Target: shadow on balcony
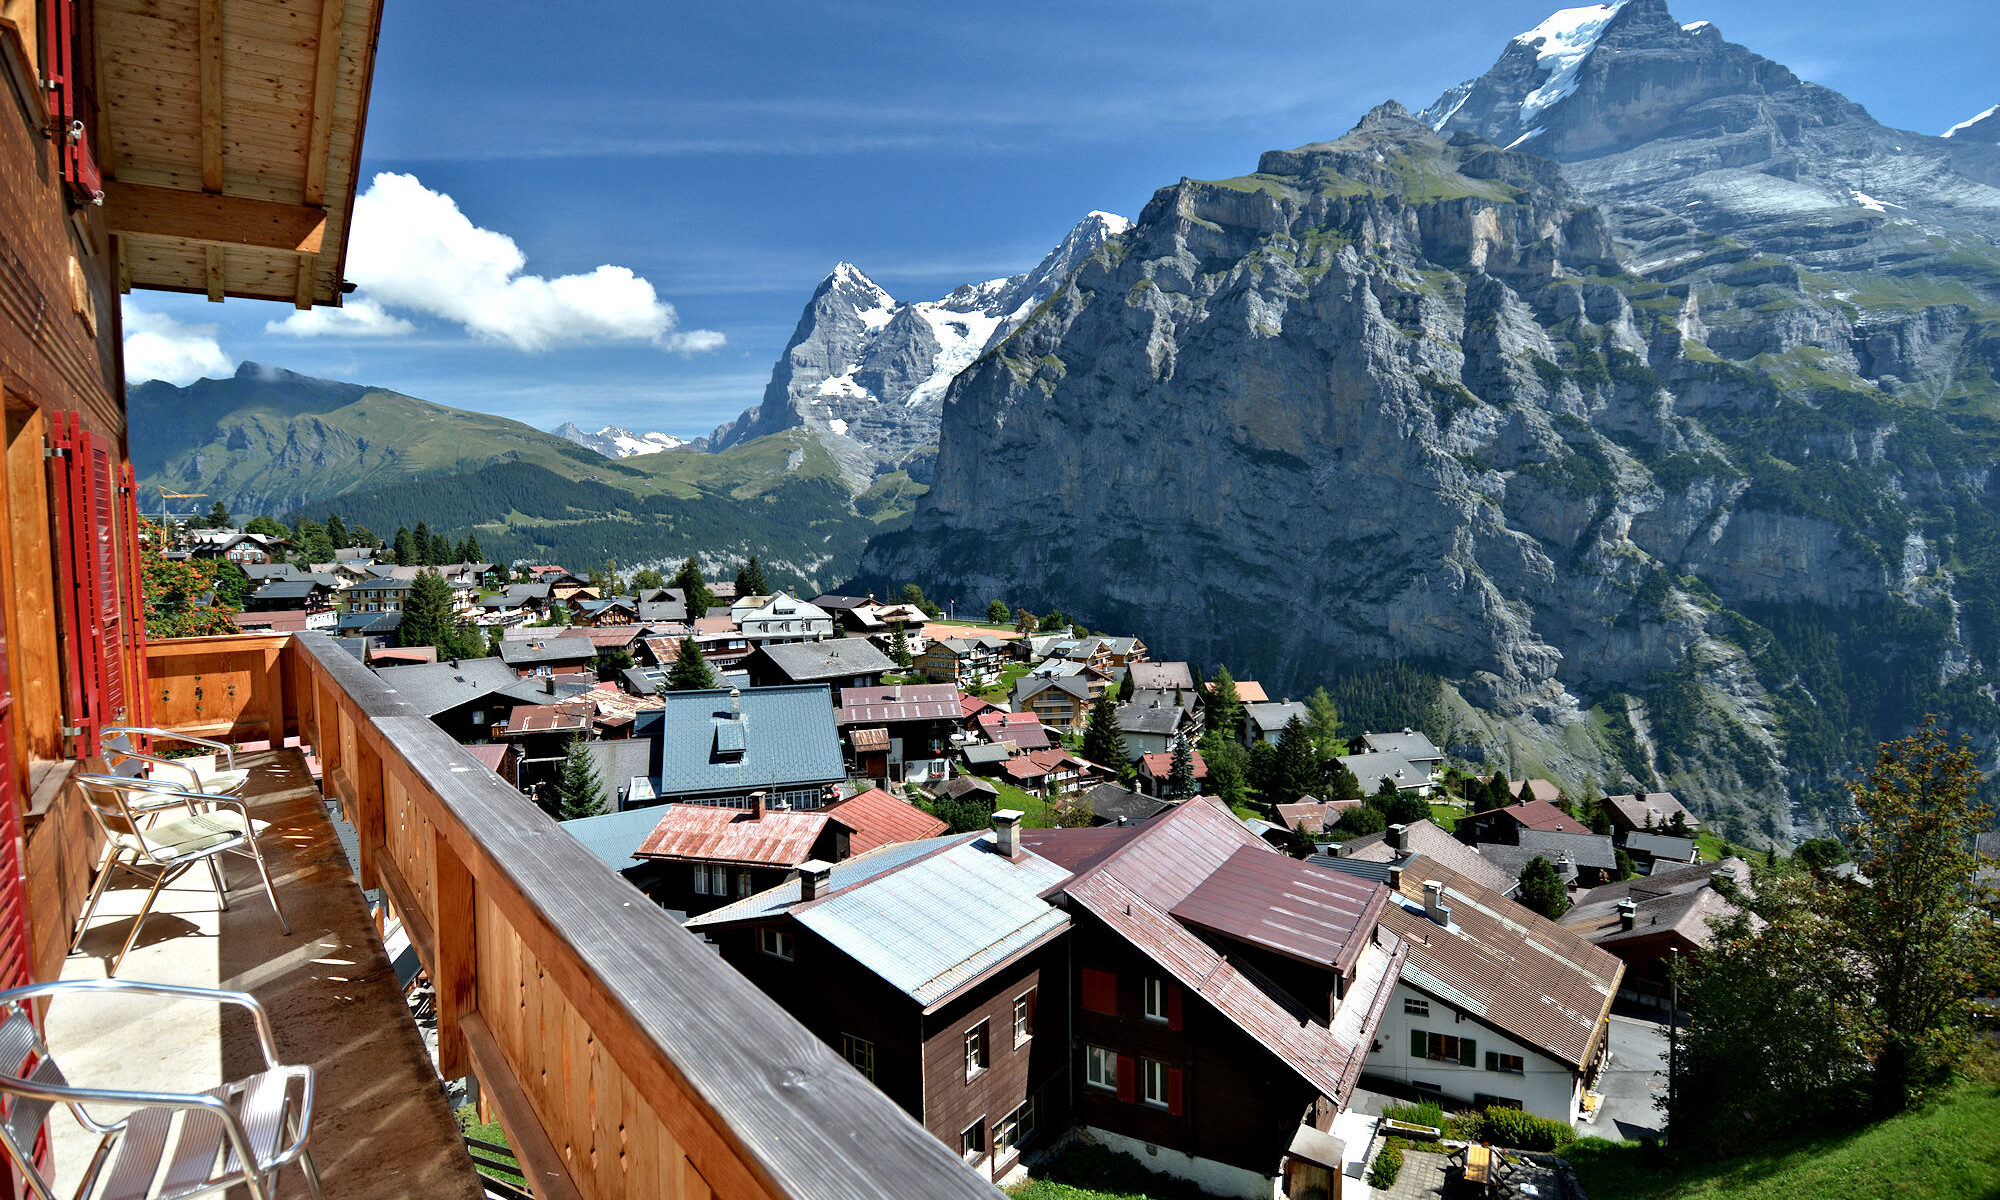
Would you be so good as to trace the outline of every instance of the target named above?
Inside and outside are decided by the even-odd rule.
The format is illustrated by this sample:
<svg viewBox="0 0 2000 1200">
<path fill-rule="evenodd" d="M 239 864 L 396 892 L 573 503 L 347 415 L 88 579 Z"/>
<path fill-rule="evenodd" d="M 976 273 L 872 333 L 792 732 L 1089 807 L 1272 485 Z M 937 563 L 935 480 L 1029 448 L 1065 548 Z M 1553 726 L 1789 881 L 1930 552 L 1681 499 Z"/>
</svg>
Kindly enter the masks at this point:
<svg viewBox="0 0 2000 1200">
<path fill-rule="evenodd" d="M 163 891 L 119 977 L 250 992 L 270 1010 L 284 1062 L 310 1064 L 318 1076 L 311 1142 L 330 1200 L 401 1197 L 475 1200 L 482 1192 L 445 1097 L 303 754 L 294 748 L 238 755 L 252 773 L 246 789 L 256 819 L 272 824 L 263 841 L 279 900 L 294 932 L 283 935 L 249 860 L 224 857 L 231 906 L 221 913 L 206 871 L 191 870 Z M 162 1006 L 156 998 L 121 998 L 68 1009 L 58 1000 L 48 1014 L 48 1040 L 76 1084 L 186 1092 L 204 1089 L 262 1068 L 248 1014 L 185 1001 Z M 108 890 L 63 979 L 101 979 L 128 934 L 147 885 L 123 872 Z M 59 1180 L 73 1192 L 98 1140 L 63 1112 L 50 1123 Z M 284 1195 L 306 1193 L 295 1169 L 281 1180 Z"/>
</svg>

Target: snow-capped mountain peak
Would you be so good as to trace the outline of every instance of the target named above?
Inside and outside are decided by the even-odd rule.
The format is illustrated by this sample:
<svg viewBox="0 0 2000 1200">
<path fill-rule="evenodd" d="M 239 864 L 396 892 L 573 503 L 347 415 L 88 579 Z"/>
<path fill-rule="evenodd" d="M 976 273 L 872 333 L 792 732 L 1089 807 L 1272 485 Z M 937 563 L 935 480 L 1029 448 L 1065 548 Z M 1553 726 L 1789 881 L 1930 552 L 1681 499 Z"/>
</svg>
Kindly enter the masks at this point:
<svg viewBox="0 0 2000 1200">
<path fill-rule="evenodd" d="M 638 433 L 615 426 L 606 426 L 594 432 L 585 431 L 573 422 L 566 422 L 549 432 L 610 458 L 618 458 L 657 453 L 690 445 L 690 440 L 657 431 Z"/>
<path fill-rule="evenodd" d="M 1995 105 L 1945 131 L 1941 136 L 1945 138 L 1963 137 L 1972 140 L 2000 142 L 2000 105 Z"/>
<path fill-rule="evenodd" d="M 1537 50 L 1537 66 L 1549 72 L 1548 79 L 1520 102 L 1519 125 L 1528 127 L 1543 110 L 1565 98 L 1575 90 L 1578 69 L 1626 0 L 1616 2 L 1559 10 L 1536 27 L 1515 37 L 1513 41 Z"/>
</svg>

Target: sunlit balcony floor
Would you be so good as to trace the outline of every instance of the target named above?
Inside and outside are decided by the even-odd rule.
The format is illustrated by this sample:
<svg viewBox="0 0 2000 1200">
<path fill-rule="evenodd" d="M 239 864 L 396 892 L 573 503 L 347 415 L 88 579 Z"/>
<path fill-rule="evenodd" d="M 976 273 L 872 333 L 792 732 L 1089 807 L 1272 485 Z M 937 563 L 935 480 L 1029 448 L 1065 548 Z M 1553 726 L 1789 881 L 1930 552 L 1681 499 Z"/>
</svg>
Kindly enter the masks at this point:
<svg viewBox="0 0 2000 1200">
<path fill-rule="evenodd" d="M 292 934 L 282 934 L 250 860 L 224 856 L 231 906 L 221 913 L 207 872 L 197 867 L 163 890 L 119 977 L 248 991 L 269 1008 L 284 1061 L 314 1066 L 318 1091 L 311 1129 L 314 1154 L 330 1200 L 416 1197 L 471 1200 L 483 1194 L 445 1097 L 302 754 L 286 749 L 238 755 L 239 765 L 251 767 L 252 812 L 272 826 L 262 842 Z M 59 1002 L 48 1013 L 48 1038 L 59 1061 L 77 1084 L 183 1092 L 203 1090 L 262 1067 L 254 1029 L 237 1011 L 183 1002 L 161 1007 L 147 998 Z M 64 979 L 101 979 L 129 933 L 146 885 L 121 871 L 63 972 Z M 72 1193 L 97 1142 L 60 1109 L 50 1123 L 58 1175 Z M 294 1167 L 281 1180 L 282 1196 L 306 1196 L 305 1183 Z"/>
</svg>

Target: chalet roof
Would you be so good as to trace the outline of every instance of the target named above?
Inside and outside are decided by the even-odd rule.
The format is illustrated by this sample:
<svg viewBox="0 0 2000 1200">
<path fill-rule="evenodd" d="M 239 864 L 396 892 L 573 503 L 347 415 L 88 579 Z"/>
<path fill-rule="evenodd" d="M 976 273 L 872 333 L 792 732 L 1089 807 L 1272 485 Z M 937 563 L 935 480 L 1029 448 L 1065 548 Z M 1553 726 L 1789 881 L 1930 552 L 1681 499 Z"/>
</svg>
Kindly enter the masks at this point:
<svg viewBox="0 0 2000 1200">
<path fill-rule="evenodd" d="M 448 662 L 393 666 L 376 669 L 377 678 L 423 716 L 434 717 L 453 708 L 497 694 L 522 681 L 500 658 L 479 658 Z"/>
<path fill-rule="evenodd" d="M 1171 778 L 1173 754 L 1169 751 L 1141 754 L 1137 771 L 1139 775 L 1164 781 Z M 1208 776 L 1208 766 L 1197 749 L 1191 752 L 1194 779 L 1201 780 Z"/>
<path fill-rule="evenodd" d="M 1481 843 L 1476 849 L 1484 859 L 1518 877 L 1535 857 L 1541 857 L 1556 865 L 1565 854 L 1576 867 L 1611 870 L 1616 868 L 1616 851 L 1609 836 L 1582 832 L 1560 832 L 1526 828 L 1518 831 L 1518 843 Z"/>
<path fill-rule="evenodd" d="M 1664 865 L 1649 877 L 1606 884 L 1581 893 L 1558 924 L 1604 948 L 1670 933 L 1695 946 L 1706 946 L 1712 938 L 1709 919 L 1727 915 L 1734 906 L 1715 885 L 1715 877 L 1726 873 L 1746 889 L 1752 877 L 1747 863 L 1735 857 L 1722 862 Z M 1632 930 L 1623 929 L 1618 903 L 1629 899 L 1635 903 L 1635 924 Z"/>
<path fill-rule="evenodd" d="M 1403 981 L 1572 1067 L 1585 1066 L 1596 1032 L 1605 1020 L 1623 968 L 1618 959 L 1576 934 L 1428 859 L 1417 857 L 1403 869 L 1400 895 L 1383 910 L 1382 923 L 1402 936 L 1410 949 L 1401 971 Z M 1424 915 L 1425 881 L 1440 882 L 1451 925 L 1443 928 Z"/>
<path fill-rule="evenodd" d="M 862 607 L 875 603 L 872 597 L 866 596 L 859 597 L 833 594 L 823 594 L 813 599 L 810 603 L 819 608 L 830 611 L 844 611 Z"/>
<path fill-rule="evenodd" d="M 1266 702 L 1262 703 L 1245 703 L 1244 708 L 1245 717 L 1253 728 L 1262 732 L 1271 733 L 1279 731 L 1295 716 L 1303 721 L 1309 718 L 1306 707 L 1302 702 Z"/>
<path fill-rule="evenodd" d="M 959 775 L 936 788 L 934 793 L 940 798 L 956 798 L 970 794 L 997 800 L 998 794 L 997 788 L 990 782 L 973 776 Z"/>
<path fill-rule="evenodd" d="M 988 767 L 1003 764 L 1020 753 L 1020 747 L 1012 741 L 1003 741 L 996 743 L 977 743 L 963 746 L 960 751 L 968 766 L 977 767 Z"/>
<path fill-rule="evenodd" d="M 878 674 L 895 669 L 896 664 L 865 638 L 837 638 L 823 641 L 764 645 L 754 653 L 794 683 Z"/>
<path fill-rule="evenodd" d="M 657 808 L 640 808 L 613 812 L 559 822 L 560 827 L 614 869 L 624 869 L 635 865 L 633 851 L 657 825 L 661 810 Z M 613 781 L 606 779 L 607 788 Z"/>
<path fill-rule="evenodd" d="M 585 660 L 595 656 L 596 645 L 588 637 L 560 637 L 502 641 L 500 658 L 510 666 L 517 666 Z"/>
<path fill-rule="evenodd" d="M 1172 806 L 1167 800 L 1131 791 L 1116 784 L 1107 782 L 1096 785 L 1085 792 L 1084 797 L 1091 806 L 1094 821 L 1099 824 L 1114 824 L 1121 818 L 1128 822 L 1138 822 L 1150 819 Z"/>
<path fill-rule="evenodd" d="M 500 743 L 488 743 L 464 747 L 470 755 L 497 773 L 508 750 L 507 745 Z"/>
<path fill-rule="evenodd" d="M 1119 706 L 1116 711 L 1118 725 L 1122 732 L 1140 734 L 1171 735 L 1179 730 L 1185 718 L 1185 710 L 1173 704 L 1170 697 L 1163 703 L 1156 693 L 1143 702 L 1137 699 Z"/>
<path fill-rule="evenodd" d="M 1057 676 L 1031 673 L 1016 681 L 1012 702 L 1018 705 L 1028 703 L 1036 696 L 1046 691 L 1056 690 L 1086 701 L 1091 699 L 1089 678 L 1080 673 Z"/>
<path fill-rule="evenodd" d="M 1307 796 L 1299 802 L 1274 806 L 1280 822 L 1290 831 L 1310 835 L 1321 834 L 1337 826 L 1342 813 L 1365 805 L 1364 800 L 1323 802 Z"/>
<path fill-rule="evenodd" d="M 1177 688 L 1192 693 L 1194 686 L 1191 669 L 1187 662 L 1138 662 L 1128 664 L 1128 673 L 1136 689 L 1157 689 L 1171 691 Z"/>
<path fill-rule="evenodd" d="M 837 723 L 842 725 L 918 721 L 958 721 L 962 718 L 961 691 L 952 684 L 902 684 L 860 688 L 840 688 L 837 693 L 838 709 Z"/>
<path fill-rule="evenodd" d="M 652 811 L 659 813 L 655 826 L 632 853 L 638 858 L 714 862 L 745 865 L 771 865 L 794 866 L 812 857 L 814 845 L 830 821 L 839 821 L 826 810 L 810 811 L 766 810 L 759 817 L 750 810 L 694 804 L 670 804 Z"/>
<path fill-rule="evenodd" d="M 311 578 L 288 578 L 270 580 L 253 592 L 252 598 L 265 601 L 281 599 L 305 599 L 328 590 L 327 585 Z"/>
<path fill-rule="evenodd" d="M 638 714 L 632 736 L 656 742 L 657 784 L 663 796 L 731 789 L 749 791 L 834 782 L 845 778 L 845 769 L 825 687 L 817 685 L 791 685 L 732 692 L 711 690 L 666 693 L 662 708 Z M 716 745 L 724 726 L 734 726 L 743 738 L 743 751 L 718 752 Z"/>
<path fill-rule="evenodd" d="M 1552 803 L 1542 800 L 1529 801 L 1485 810 L 1472 814 L 1472 819 L 1496 813 L 1502 814 L 1520 828 L 1558 832 L 1588 831 L 1587 824 L 1569 815 Z"/>
<path fill-rule="evenodd" d="M 1442 760 L 1443 754 L 1424 733 L 1408 728 L 1398 731 L 1379 733 L 1363 733 L 1361 740 L 1366 751 L 1393 753 L 1414 764 L 1421 765 Z"/>
<path fill-rule="evenodd" d="M 948 833 L 947 823 L 878 788 L 872 788 L 824 810 L 851 827 L 850 848 L 853 853 L 861 853 L 889 843 L 919 841 Z"/>
<path fill-rule="evenodd" d="M 1431 779 L 1429 771 L 1412 763 L 1399 754 L 1388 752 L 1365 752 L 1341 757 L 1337 759 L 1355 776 L 1363 795 L 1375 795 L 1384 779 L 1392 779 L 1399 790 L 1418 789 L 1430 785 Z"/>
<path fill-rule="evenodd" d="M 1014 778 L 1025 781 L 1038 779 L 1067 767 L 1080 768 L 1087 766 L 1086 761 L 1075 757 L 1058 748 L 1044 748 L 1034 750 L 1007 759 L 1002 765 L 1003 770 Z"/>
<path fill-rule="evenodd" d="M 506 723 L 508 735 L 587 730 L 590 724 L 589 715 L 554 704 L 534 704 L 530 705 L 516 705 L 509 714 Z"/>
<path fill-rule="evenodd" d="M 1519 885 L 1516 876 L 1488 861 L 1477 851 L 1457 840 L 1427 818 L 1405 826 L 1402 851 L 1389 844 L 1387 832 L 1362 835 L 1341 844 L 1339 857 L 1383 863 L 1399 861 L 1408 853 L 1419 854 L 1464 877 L 1501 895 L 1508 895 Z"/>
<path fill-rule="evenodd" d="M 1175 919 L 1314 964 L 1333 964 L 1343 973 L 1361 951 L 1387 898 L 1385 890 L 1337 872 L 1325 870 L 1247 845 L 1236 852 L 1170 911 Z"/>
<path fill-rule="evenodd" d="M 1554 803 L 1560 800 L 1564 794 L 1560 786 L 1551 780 L 1537 778 L 1517 781 L 1511 785 L 1510 791 L 1518 800 L 1531 801 L 1536 800 Z"/>
<path fill-rule="evenodd" d="M 1642 830 L 1651 825 L 1665 827 L 1676 812 L 1681 813 L 1690 829 L 1700 828 L 1699 819 L 1670 792 L 1607 796 L 1603 802 L 1627 828 Z"/>
<path fill-rule="evenodd" d="M 1260 682 L 1252 680 L 1237 680 L 1233 682 L 1240 704 L 1269 703 L 1269 697 Z"/>
<path fill-rule="evenodd" d="M 400 626 L 402 616 L 401 612 L 347 612 L 339 615 L 338 628 L 342 634 L 381 634 L 393 632 Z"/>
<path fill-rule="evenodd" d="M 1627 849 L 1648 855 L 1655 859 L 1669 862 L 1688 863 L 1694 859 L 1697 844 L 1694 839 L 1674 837 L 1669 835 L 1635 832 L 1625 835 L 1624 844 Z"/>
</svg>

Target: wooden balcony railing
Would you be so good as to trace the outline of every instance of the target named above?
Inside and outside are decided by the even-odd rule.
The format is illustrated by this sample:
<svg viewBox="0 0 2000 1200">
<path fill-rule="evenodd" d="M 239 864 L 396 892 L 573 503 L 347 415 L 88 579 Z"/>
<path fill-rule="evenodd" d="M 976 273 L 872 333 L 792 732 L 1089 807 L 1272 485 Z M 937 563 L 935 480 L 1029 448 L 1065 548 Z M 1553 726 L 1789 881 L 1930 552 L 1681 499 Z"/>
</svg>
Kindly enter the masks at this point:
<svg viewBox="0 0 2000 1200">
<path fill-rule="evenodd" d="M 246 741 L 289 730 L 309 744 L 359 836 L 361 883 L 385 890 L 437 987 L 440 1073 L 478 1076 L 539 1198 L 613 1198 L 933 1200 L 997 1196 L 997 1191 L 827 1047 L 415 710 L 323 633 L 158 641 L 148 649 L 154 724 Z"/>
</svg>

